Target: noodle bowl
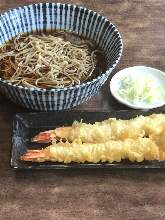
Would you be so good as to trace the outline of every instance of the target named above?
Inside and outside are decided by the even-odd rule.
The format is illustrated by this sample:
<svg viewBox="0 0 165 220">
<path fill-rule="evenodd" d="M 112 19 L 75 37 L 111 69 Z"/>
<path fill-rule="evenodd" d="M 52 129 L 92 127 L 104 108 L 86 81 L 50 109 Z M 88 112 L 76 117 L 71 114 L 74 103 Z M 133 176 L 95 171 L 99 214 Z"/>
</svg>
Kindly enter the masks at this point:
<svg viewBox="0 0 165 220">
<path fill-rule="evenodd" d="M 122 40 L 119 32 L 113 24 L 105 17 L 89 9 L 70 4 L 52 3 L 37 3 L 19 7 L 6 12 L 1 16 L 0 23 L 0 90 L 4 95 L 17 104 L 32 110 L 43 111 L 52 111 L 68 109 L 72 108 L 85 102 L 98 93 L 100 89 L 109 77 L 119 61 L 122 53 L 123 47 Z M 55 48 L 55 42 L 50 44 L 47 38 L 49 34 L 52 38 L 62 38 Z M 62 56 L 67 56 L 60 54 L 72 49 L 68 58 L 64 60 Z M 43 46 L 40 41 L 45 41 Z M 33 44 L 32 41 L 38 42 Z M 61 53 L 58 48 L 62 49 Z"/>
</svg>

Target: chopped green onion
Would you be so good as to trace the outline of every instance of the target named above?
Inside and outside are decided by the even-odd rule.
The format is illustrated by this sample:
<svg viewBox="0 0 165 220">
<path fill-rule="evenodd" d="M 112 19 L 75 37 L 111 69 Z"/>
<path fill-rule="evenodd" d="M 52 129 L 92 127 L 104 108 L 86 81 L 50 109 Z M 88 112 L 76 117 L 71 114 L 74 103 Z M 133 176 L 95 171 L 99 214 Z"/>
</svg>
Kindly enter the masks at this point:
<svg viewBox="0 0 165 220">
<path fill-rule="evenodd" d="M 134 104 L 140 103 L 151 104 L 156 102 L 157 103 L 162 101 L 165 100 L 165 89 L 161 87 L 153 77 L 146 76 L 142 78 L 138 77 L 130 76 L 126 76 L 128 77 L 123 77 L 120 84 L 119 89 L 116 93 L 119 96 L 131 103 Z"/>
</svg>

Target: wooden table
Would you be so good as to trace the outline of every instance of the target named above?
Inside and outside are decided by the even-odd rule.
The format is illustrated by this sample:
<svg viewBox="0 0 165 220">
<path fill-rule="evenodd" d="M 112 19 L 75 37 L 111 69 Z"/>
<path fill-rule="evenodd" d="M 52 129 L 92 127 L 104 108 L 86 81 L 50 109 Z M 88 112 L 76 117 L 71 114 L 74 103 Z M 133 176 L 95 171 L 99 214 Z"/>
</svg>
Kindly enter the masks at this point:
<svg viewBox="0 0 165 220">
<path fill-rule="evenodd" d="M 99 219 L 132 220 L 145 219 L 154 220 L 165 219 L 165 175 L 164 170 L 92 170 L 56 171 L 16 172 L 9 167 L 11 140 L 12 120 L 15 113 L 28 111 L 12 103 L 1 95 L 0 98 L 0 220 L 20 219 L 35 220 L 47 219 L 51 220 L 58 219 Z M 155 67 L 165 71 L 165 17 L 164 13 L 165 9 L 165 0 L 159 0 L 82 0 L 72 1 L 60 1 L 62 2 L 75 3 L 92 9 L 108 17 L 118 28 L 122 35 L 124 43 L 124 52 L 121 61 L 113 73 L 125 67 L 137 65 L 145 65 Z M 75 109 L 100 111 L 126 109 L 126 107 L 118 104 L 111 96 L 109 90 L 109 79 L 98 95 Z M 17 6 L 31 3 L 34 1 L 16 0 L 0 1 L 0 8 L 1 12 Z"/>
</svg>

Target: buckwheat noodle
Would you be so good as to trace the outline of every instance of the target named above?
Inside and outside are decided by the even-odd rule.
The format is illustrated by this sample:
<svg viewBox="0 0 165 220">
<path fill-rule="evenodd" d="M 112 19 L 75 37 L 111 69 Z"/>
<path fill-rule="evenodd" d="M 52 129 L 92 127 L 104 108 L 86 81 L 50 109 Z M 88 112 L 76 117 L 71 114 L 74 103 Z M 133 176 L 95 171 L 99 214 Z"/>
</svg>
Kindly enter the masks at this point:
<svg viewBox="0 0 165 220">
<path fill-rule="evenodd" d="M 19 85 L 30 87 L 39 88 L 60 88 L 67 87 L 80 84 L 88 79 L 92 74 L 95 68 L 96 64 L 96 53 L 98 52 L 90 47 L 88 41 L 84 41 L 77 44 L 73 43 L 58 36 L 48 35 L 42 34 L 38 35 L 34 34 L 28 35 L 19 35 L 15 37 L 13 41 L 6 44 L 1 48 L 0 58 L 0 62 L 1 74 L 2 78 L 14 84 Z"/>
</svg>

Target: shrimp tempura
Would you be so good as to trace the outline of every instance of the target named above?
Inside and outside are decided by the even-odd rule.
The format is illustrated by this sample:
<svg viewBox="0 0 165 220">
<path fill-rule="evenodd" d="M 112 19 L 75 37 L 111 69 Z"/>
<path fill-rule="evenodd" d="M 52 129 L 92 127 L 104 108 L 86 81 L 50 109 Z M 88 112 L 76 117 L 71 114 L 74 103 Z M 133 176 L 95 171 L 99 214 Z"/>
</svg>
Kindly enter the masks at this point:
<svg viewBox="0 0 165 220">
<path fill-rule="evenodd" d="M 28 150 L 27 153 L 21 156 L 21 160 L 27 161 L 40 162 L 49 161 L 58 162 L 62 162 L 66 163 L 75 162 L 81 163 L 88 162 L 96 163 L 101 162 L 107 162 L 111 163 L 115 161 L 119 162 L 123 159 L 127 159 L 131 161 L 131 162 L 135 161 L 140 162 L 144 160 L 159 160 L 157 161 L 165 160 L 165 154 L 151 139 L 147 138 L 139 138 L 135 139 L 126 139 L 123 141 L 114 141 L 112 140 L 105 143 L 99 143 L 95 144 L 89 143 L 67 143 L 69 142 L 63 143 L 58 143 L 51 145 L 44 149 L 40 150 Z"/>
<path fill-rule="evenodd" d="M 33 138 L 33 141 L 42 143 L 46 142 L 50 142 L 59 138 L 64 138 L 71 142 L 72 142 L 76 139 L 81 139 L 85 143 L 99 143 L 106 142 L 110 140 L 124 140 L 125 138 L 129 138 L 148 137 L 154 135 L 152 134 L 157 134 L 161 133 L 165 126 L 165 114 L 154 114 L 149 116 L 143 117 L 145 116 L 140 116 L 133 119 L 127 120 L 116 120 L 111 118 L 102 122 L 96 122 L 95 124 L 79 123 L 75 123 L 70 127 L 60 127 L 53 130 L 42 132 Z"/>
</svg>

